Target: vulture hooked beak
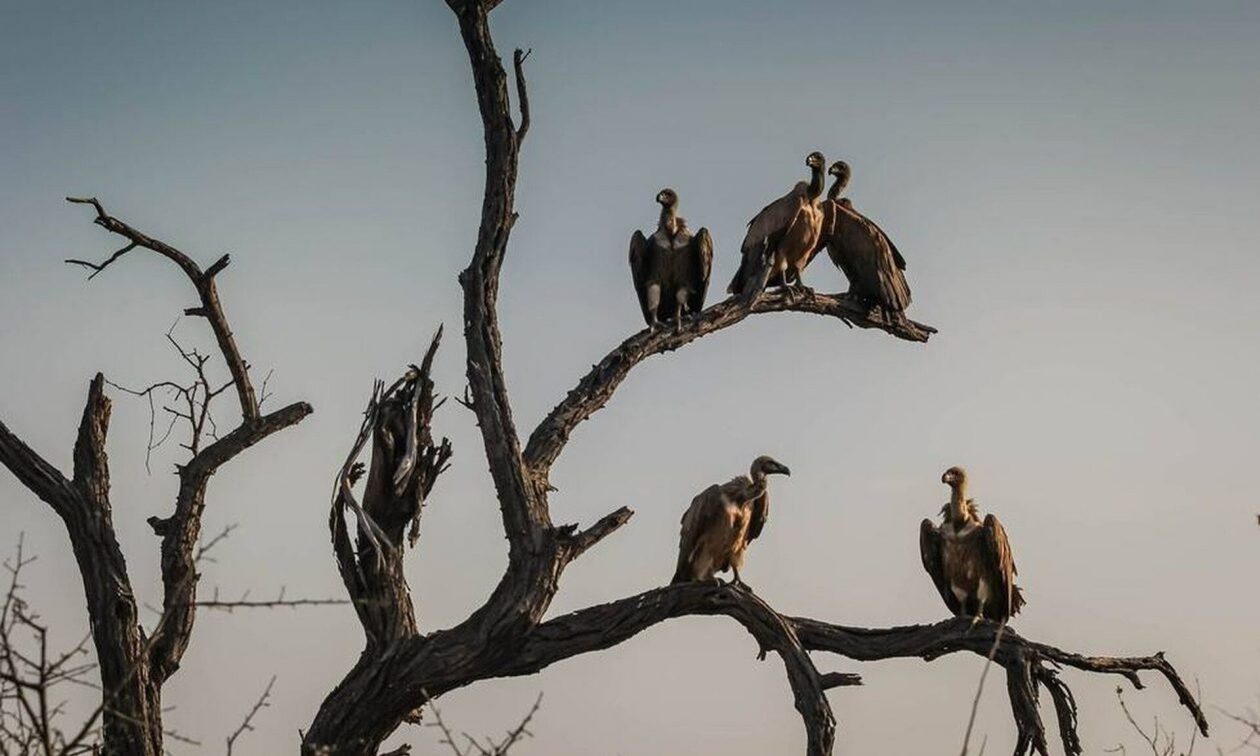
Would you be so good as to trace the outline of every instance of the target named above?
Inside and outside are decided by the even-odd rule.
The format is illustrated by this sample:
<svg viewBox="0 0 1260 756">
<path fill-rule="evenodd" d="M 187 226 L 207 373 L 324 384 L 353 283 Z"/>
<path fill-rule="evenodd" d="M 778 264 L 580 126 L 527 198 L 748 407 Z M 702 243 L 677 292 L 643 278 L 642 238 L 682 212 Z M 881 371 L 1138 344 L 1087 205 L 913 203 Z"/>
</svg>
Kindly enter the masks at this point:
<svg viewBox="0 0 1260 756">
<path fill-rule="evenodd" d="M 790 471 L 788 467 L 776 461 L 772 461 L 766 466 L 765 470 L 767 474 L 781 474 L 786 476 L 790 476 Z"/>
</svg>

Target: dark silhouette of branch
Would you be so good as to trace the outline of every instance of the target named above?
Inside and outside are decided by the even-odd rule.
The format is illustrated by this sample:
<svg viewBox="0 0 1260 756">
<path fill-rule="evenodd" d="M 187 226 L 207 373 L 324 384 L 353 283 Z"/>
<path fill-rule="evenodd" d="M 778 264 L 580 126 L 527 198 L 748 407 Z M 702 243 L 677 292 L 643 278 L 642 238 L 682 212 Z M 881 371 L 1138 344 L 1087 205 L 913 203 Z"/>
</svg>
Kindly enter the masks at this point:
<svg viewBox="0 0 1260 756">
<path fill-rule="evenodd" d="M 248 590 L 236 600 L 221 599 L 217 587 L 209 599 L 197 600 L 196 606 L 208 609 L 230 612 L 239 609 L 271 609 L 345 605 L 351 603 L 345 599 L 323 598 L 289 598 L 282 587 L 276 597 L 271 599 L 250 599 Z"/>
<path fill-rule="evenodd" d="M 163 242 L 150 237 L 108 214 L 96 198 L 81 198 L 67 197 L 67 202 L 92 205 L 97 213 L 95 223 L 110 232 L 128 239 L 131 243 L 98 265 L 79 260 L 67 259 L 67 263 L 81 265 L 93 269 L 92 278 L 120 259 L 130 250 L 139 247 L 150 250 L 172 261 L 184 272 L 198 293 L 201 306 L 187 309 L 185 314 L 205 317 L 210 324 L 237 391 L 244 421 L 256 421 L 259 416 L 259 410 L 248 371 L 248 365 L 239 351 L 220 302 L 215 277 L 230 263 L 230 257 L 225 254 L 204 271 L 193 259 L 181 251 Z"/>
<path fill-rule="evenodd" d="M 263 692 L 250 709 L 237 729 L 226 738 L 226 756 L 232 756 L 235 742 L 246 732 L 254 731 L 253 721 L 261 710 L 270 706 L 269 702 L 272 689 L 276 680 L 274 675 L 267 684 Z"/>
<path fill-rule="evenodd" d="M 516 726 L 506 732 L 505 736 L 497 741 L 487 736 L 482 738 L 482 743 L 464 731 L 457 737 L 443 719 L 440 710 L 435 703 L 431 702 L 428 707 L 433 716 L 434 721 L 426 726 L 438 729 L 441 734 L 440 744 L 447 745 L 456 756 L 508 756 L 512 747 L 525 738 L 534 736 L 527 728 L 541 707 L 542 697 L 541 692 L 530 709 Z"/>
</svg>

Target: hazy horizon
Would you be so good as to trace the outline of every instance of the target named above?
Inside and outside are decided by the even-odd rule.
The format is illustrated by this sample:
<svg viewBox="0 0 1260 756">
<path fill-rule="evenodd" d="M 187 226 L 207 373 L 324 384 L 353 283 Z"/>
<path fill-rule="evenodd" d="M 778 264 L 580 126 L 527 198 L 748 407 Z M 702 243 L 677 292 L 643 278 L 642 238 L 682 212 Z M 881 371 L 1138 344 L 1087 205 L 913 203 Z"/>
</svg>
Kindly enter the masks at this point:
<svg viewBox="0 0 1260 756">
<path fill-rule="evenodd" d="M 979 506 L 1000 515 L 1011 537 L 1028 605 L 1012 626 L 1026 637 L 1083 653 L 1134 655 L 1164 651 L 1211 705 L 1240 710 L 1260 696 L 1260 503 L 1254 475 L 1260 370 L 1260 137 L 1260 6 L 1253 3 L 1070 3 L 1054 6 L 703 2 L 597 3 L 507 0 L 491 16 L 499 53 L 528 47 L 533 126 L 522 155 L 517 222 L 503 271 L 501 307 L 506 369 L 518 428 L 526 434 L 592 364 L 641 326 L 625 258 L 631 232 L 655 224 L 654 193 L 672 185 L 691 227 L 708 226 L 717 244 L 710 302 L 722 297 L 748 217 L 804 176 L 803 156 L 814 148 L 853 165 L 852 200 L 881 224 L 908 259 L 913 318 L 941 329 L 926 346 L 807 315 L 762 315 L 639 366 L 606 408 L 577 431 L 552 476 L 554 520 L 587 523 L 624 504 L 635 519 L 568 569 L 551 615 L 630 595 L 670 579 L 680 514 L 695 493 L 770 453 L 793 470 L 773 483 L 773 518 L 750 552 L 744 577 L 777 610 L 857 626 L 935 622 L 946 613 L 917 556 L 917 526 L 947 499 L 940 472 L 965 464 Z M 459 273 L 473 251 L 485 160 L 467 56 L 444 2 L 178 4 L 133 0 L 118 4 L 9 3 L 0 41 L 0 319 L 0 420 L 64 471 L 92 374 L 130 386 L 181 373 L 163 336 L 194 295 L 168 262 L 137 251 L 90 282 L 63 258 L 102 259 L 121 246 L 65 195 L 97 195 L 112 214 L 208 263 L 230 251 L 220 290 L 242 351 L 282 403 L 306 399 L 316 414 L 235 460 L 210 483 L 205 532 L 241 525 L 204 572 L 202 592 L 342 596 L 326 528 L 331 481 L 357 430 L 374 377 L 395 378 L 446 324 L 436 375 L 439 392 L 463 395 Z M 480 683 L 439 700 L 446 719 L 463 731 L 498 733 L 546 693 L 521 756 L 794 753 L 805 740 L 779 661 L 757 662 L 753 638 L 728 618 L 689 618 L 664 623 L 608 652 L 568 660 L 532 677 Z M 275 700 L 239 748 L 245 753 L 292 752 L 322 698 L 359 656 L 362 632 L 347 606 L 289 612 L 200 613 L 188 655 L 163 695 L 169 727 L 217 748 L 275 673 Z M 456 623 L 485 599 L 506 566 L 501 526 L 472 414 L 448 401 L 434 430 L 453 439 L 455 459 L 431 496 L 408 572 L 423 629 Z M 840 753 L 956 753 L 984 660 L 962 653 L 934 661 L 855 662 L 819 654 L 819 670 L 860 671 L 866 685 L 832 691 Z M 170 510 L 178 448 L 165 446 L 145 473 L 148 404 L 111 390 L 113 515 L 140 600 L 160 603 L 157 542 L 144 518 Z M 28 573 L 29 597 L 63 641 L 77 642 L 87 628 L 79 580 L 60 520 L 6 472 L 0 473 L 0 553 L 23 533 L 39 560 Z M 1080 731 L 1089 754 L 1135 738 L 1114 699 L 1119 678 L 1064 672 L 1080 703 Z M 1147 675 L 1148 689 L 1125 694 L 1136 715 L 1189 735 L 1193 725 L 1163 681 Z M 1014 743 L 1006 690 L 990 678 L 976 726 L 996 754 Z M 822 292 L 845 288 L 824 256 L 804 276 Z M 434 731 L 404 727 L 392 740 L 438 752 Z M 192 343 L 213 344 L 201 321 L 184 317 L 176 331 Z M 1209 707 L 1219 747 L 1232 747 L 1228 723 Z"/>
</svg>

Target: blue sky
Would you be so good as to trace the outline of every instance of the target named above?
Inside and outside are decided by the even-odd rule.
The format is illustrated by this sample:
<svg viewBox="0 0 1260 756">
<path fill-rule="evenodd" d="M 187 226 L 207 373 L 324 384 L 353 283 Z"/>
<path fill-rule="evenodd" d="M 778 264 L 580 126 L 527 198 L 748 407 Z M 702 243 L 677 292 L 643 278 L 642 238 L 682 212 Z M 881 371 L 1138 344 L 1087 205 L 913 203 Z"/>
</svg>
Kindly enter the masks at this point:
<svg viewBox="0 0 1260 756">
<path fill-rule="evenodd" d="M 518 425 L 528 430 L 589 366 L 640 325 L 624 257 L 630 233 L 654 223 L 656 190 L 672 185 L 691 224 L 714 232 L 720 284 L 733 272 L 744 222 L 803 175 L 802 157 L 813 148 L 853 165 L 852 199 L 888 231 L 908 258 L 914 317 L 942 330 L 925 348 L 801 315 L 762 316 L 639 367 L 605 410 L 578 431 L 553 476 L 557 521 L 588 521 L 624 503 L 638 510 L 633 523 L 567 572 L 555 612 L 629 594 L 669 578 L 680 513 L 695 492 L 770 452 L 795 473 L 776 485 L 774 518 L 750 555 L 745 577 L 779 609 L 855 625 L 933 621 L 944 609 L 917 561 L 917 524 L 946 498 L 939 473 L 953 463 L 970 467 L 977 501 L 1001 516 L 1014 542 L 1029 603 L 1020 632 L 1084 652 L 1146 653 L 1163 648 L 1222 707 L 1253 703 L 1260 681 L 1256 479 L 1260 215 L 1260 7 L 1253 3 L 859 4 L 825 2 L 506 2 L 491 16 L 500 51 L 527 46 L 533 111 L 502 295 L 505 354 Z M 193 295 L 169 264 L 135 254 L 89 283 L 62 258 L 107 256 L 116 246 L 66 194 L 95 194 L 118 216 L 207 262 L 231 251 L 222 294 L 247 359 L 272 378 L 277 402 L 309 399 L 317 414 L 215 477 L 206 529 L 242 524 L 204 580 L 227 591 L 339 593 L 325 529 L 328 492 L 372 383 L 414 361 L 439 322 L 459 331 L 458 273 L 472 251 L 483 177 L 481 136 L 463 46 L 443 2 L 87 3 L 8 1 L 0 40 L 0 418 L 49 457 L 66 466 L 87 380 L 96 370 L 133 385 L 179 369 L 161 337 Z M 495 731 L 547 692 L 525 755 L 789 752 L 803 738 L 779 666 L 755 663 L 752 641 L 729 621 L 692 619 L 663 625 L 609 653 L 568 662 L 534 678 L 481 685 L 450 696 L 443 712 L 465 730 Z M 277 700 L 251 738 L 257 753 L 283 750 L 360 648 L 352 613 L 333 609 L 295 614 L 203 616 L 189 656 L 168 694 L 171 724 L 210 743 L 226 734 L 274 672 Z M 450 403 L 438 427 L 456 443 L 455 467 L 438 484 L 409 570 L 425 627 L 455 622 L 480 602 L 503 570 L 503 543 L 472 417 Z M 863 666 L 867 688 L 833 693 L 842 753 L 937 753 L 956 748 L 981 663 L 961 658 Z M 139 591 L 156 597 L 156 543 L 143 520 L 170 507 L 172 448 L 143 470 L 147 407 L 117 395 L 111 439 L 116 517 Z M 42 557 L 32 581 L 40 606 L 76 641 L 83 623 L 75 572 L 56 518 L 7 476 L 0 476 L 0 536 L 24 531 Z M 1073 675 L 1090 752 L 1128 737 L 1108 680 Z M 1000 751 L 1013 735 L 1001 685 L 990 689 L 977 726 Z M 1132 704 L 1187 733 L 1171 694 L 1155 683 Z M 440 390 L 462 392 L 462 344 L 449 337 L 439 363 Z M 823 257 L 805 276 L 823 291 L 844 288 Z M 209 344 L 200 322 L 180 321 L 177 333 Z M 824 659 L 824 669 L 860 669 L 851 661 Z M 431 749 L 430 731 L 400 733 Z M 892 727 L 913 711 L 921 728 Z"/>
</svg>

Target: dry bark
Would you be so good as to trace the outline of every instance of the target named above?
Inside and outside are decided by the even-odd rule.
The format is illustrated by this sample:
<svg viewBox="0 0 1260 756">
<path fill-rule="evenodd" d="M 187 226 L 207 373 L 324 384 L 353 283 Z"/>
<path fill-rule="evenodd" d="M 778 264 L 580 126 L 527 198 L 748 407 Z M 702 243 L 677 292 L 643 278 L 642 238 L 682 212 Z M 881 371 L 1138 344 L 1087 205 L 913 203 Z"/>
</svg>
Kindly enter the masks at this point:
<svg viewBox="0 0 1260 756">
<path fill-rule="evenodd" d="M 781 657 L 806 733 L 806 754 L 820 756 L 832 753 L 836 723 L 824 691 L 834 686 L 859 684 L 856 674 L 818 672 L 810 652 L 829 652 L 861 661 L 913 656 L 931 660 L 948 653 L 970 651 L 1005 667 L 1019 739 L 1014 753 L 1048 753 L 1045 731 L 1038 709 L 1038 690 L 1050 691 L 1067 754 L 1080 754 L 1072 692 L 1048 664 L 1122 675 L 1140 687 L 1137 671 L 1154 670 L 1164 675 L 1205 733 L 1207 721 L 1178 675 L 1161 655 L 1138 658 L 1085 657 L 1024 639 L 1008 629 L 995 651 L 995 625 L 954 618 L 934 625 L 874 629 L 852 628 L 783 615 L 743 588 L 697 584 L 666 587 L 543 621 L 564 569 L 572 560 L 627 522 L 633 512 L 620 508 L 584 530 L 552 523 L 548 503 L 550 470 L 576 427 L 603 406 L 638 362 L 730 326 L 755 313 L 793 311 L 838 317 L 851 326 L 879 329 L 904 340 L 923 342 L 936 330 L 927 325 L 871 313 L 843 296 L 790 297 L 764 290 L 765 270 L 759 284 L 698 314 L 677 332 L 635 333 L 600 361 L 534 430 L 523 449 L 515 426 L 503 367 L 497 309 L 500 270 L 516 215 L 513 205 L 520 150 L 530 120 L 521 49 L 512 57 L 521 124 L 512 119 L 507 73 L 496 52 L 488 25 L 488 12 L 496 3 L 479 0 L 446 0 L 457 19 L 469 57 L 485 137 L 486 179 L 480 226 L 471 263 L 462 275 L 468 387 L 465 404 L 476 414 L 509 545 L 507 571 L 483 605 L 455 627 L 423 633 L 400 565 L 404 548 L 398 523 L 418 515 L 420 502 L 381 485 L 395 477 L 398 444 L 414 437 L 427 463 L 422 493 L 426 495 L 451 452 L 445 442 L 436 446 L 427 427 L 433 413 L 422 413 L 420 426 L 399 438 L 390 413 L 374 410 L 394 394 L 377 390 L 353 452 L 339 475 L 331 519 L 334 551 L 368 639 L 357 663 L 323 702 L 303 740 L 304 754 L 375 755 L 382 741 L 403 722 L 417 721 L 420 707 L 447 692 L 489 678 L 532 674 L 564 658 L 607 649 L 660 622 L 680 616 L 725 614 L 743 625 L 757 641 L 763 656 L 771 650 Z M 367 438 L 392 437 L 391 444 L 377 444 L 362 506 L 354 499 L 355 461 Z M 420 406 L 433 406 L 428 370 L 437 344 L 435 339 L 417 379 L 413 371 L 396 385 L 421 387 Z M 353 544 L 344 517 L 349 509 L 358 517 Z M 381 451 L 392 444 L 394 457 Z"/>
<path fill-rule="evenodd" d="M 248 366 L 236 344 L 218 296 L 216 276 L 229 264 L 226 255 L 205 270 L 180 250 L 144 234 L 108 214 L 98 200 L 69 198 L 71 202 L 91 205 L 97 211 L 96 224 L 128 240 L 128 244 L 100 264 L 77 260 L 66 261 L 93 269 L 92 278 L 136 248 L 148 249 L 174 262 L 194 286 L 201 304 L 185 312 L 207 318 L 228 369 L 241 407 L 241 423 L 194 453 L 178 470 L 180 484 L 171 515 L 148 520 L 161 541 L 161 572 L 164 592 L 161 616 L 149 634 L 141 625 L 131 581 L 113 527 L 106 439 L 110 414 L 110 400 L 104 394 L 105 379 L 99 372 L 92 381 L 73 453 L 73 475 L 68 479 L 0 422 L 0 461 L 33 493 L 48 504 L 65 524 L 82 579 L 101 677 L 103 753 L 113 756 L 159 756 L 163 751 L 161 692 L 163 684 L 177 671 L 193 632 L 199 576 L 196 571 L 196 555 L 208 483 L 215 472 L 242 452 L 276 432 L 300 422 L 312 409 L 302 401 L 263 415 L 249 377 Z"/>
</svg>

